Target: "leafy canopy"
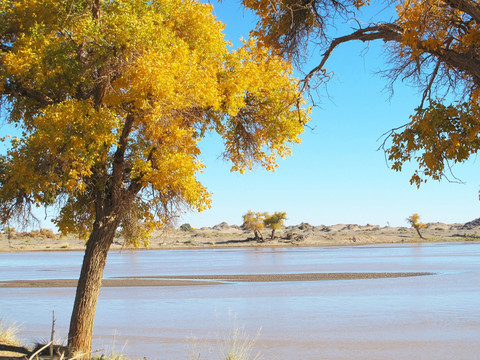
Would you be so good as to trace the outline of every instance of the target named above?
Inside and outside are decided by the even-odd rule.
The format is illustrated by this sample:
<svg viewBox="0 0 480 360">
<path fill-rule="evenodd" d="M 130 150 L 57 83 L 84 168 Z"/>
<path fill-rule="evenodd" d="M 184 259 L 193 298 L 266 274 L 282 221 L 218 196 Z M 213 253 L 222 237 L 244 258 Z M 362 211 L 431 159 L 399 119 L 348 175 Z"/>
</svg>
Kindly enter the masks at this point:
<svg viewBox="0 0 480 360">
<path fill-rule="evenodd" d="M 103 217 L 118 216 L 123 233 L 135 244 L 146 239 L 154 227 L 167 223 L 176 212 L 185 207 L 200 211 L 210 206 L 209 192 L 195 177 L 203 168 L 198 143 L 206 133 L 213 131 L 221 136 L 225 145 L 224 157 L 232 162 L 232 170 L 242 172 L 258 164 L 270 170 L 275 169 L 277 159 L 291 154 L 291 144 L 298 144 L 308 115 L 290 65 L 254 38 L 246 40 L 239 49 L 231 50 L 222 33 L 223 26 L 212 14 L 212 6 L 192 0 L 120 0 L 99 2 L 101 16 L 92 16 L 91 0 L 32 0 L 18 1 L 0 0 L 0 88 L 3 107 L 9 122 L 17 127 L 21 136 L 3 139 L 10 149 L 0 157 L 0 213 L 2 221 L 28 210 L 31 205 L 44 206 L 56 204 L 60 210 L 54 221 L 62 232 L 75 232 L 87 238 L 95 221 Z"/>
<path fill-rule="evenodd" d="M 264 220 L 264 223 L 266 227 L 272 230 L 271 235 L 271 239 L 273 240 L 275 236 L 275 231 L 281 229 L 284 224 L 284 222 L 286 218 L 286 212 L 275 212 L 275 213 L 271 215 L 267 215 Z"/>
<path fill-rule="evenodd" d="M 275 230 L 282 229 L 280 228 L 284 225 L 284 221 L 286 218 L 286 212 L 275 212 L 275 213 L 271 215 L 267 215 L 264 221 L 265 226 L 270 229 Z"/>
<path fill-rule="evenodd" d="M 414 213 L 414 214 L 407 218 L 407 222 L 416 230 L 427 227 L 425 226 L 427 225 L 421 222 L 420 221 L 420 216 L 416 213 Z"/>
<path fill-rule="evenodd" d="M 260 232 L 264 229 L 265 225 L 264 221 L 268 214 L 264 212 L 265 213 L 255 212 L 254 212 L 250 210 L 245 214 L 243 216 L 243 224 L 242 226 L 248 230 L 254 231 L 254 233 Z"/>
</svg>

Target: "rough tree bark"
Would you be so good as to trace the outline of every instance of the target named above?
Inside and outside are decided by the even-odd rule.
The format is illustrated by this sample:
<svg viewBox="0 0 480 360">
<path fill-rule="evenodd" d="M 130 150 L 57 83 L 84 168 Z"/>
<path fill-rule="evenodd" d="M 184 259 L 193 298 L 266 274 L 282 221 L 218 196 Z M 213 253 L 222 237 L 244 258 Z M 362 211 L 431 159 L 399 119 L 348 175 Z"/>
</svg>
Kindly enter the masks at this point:
<svg viewBox="0 0 480 360">
<path fill-rule="evenodd" d="M 108 216 L 104 216 L 95 222 L 92 232 L 88 240 L 80 276 L 77 287 L 75 300 L 70 325 L 68 340 L 68 347 L 70 352 L 77 355 L 81 358 L 91 358 L 92 339 L 93 327 L 96 307 L 102 280 L 103 272 L 106 263 L 108 251 L 113 241 L 115 233 L 121 218 L 118 213 Z"/>
</svg>

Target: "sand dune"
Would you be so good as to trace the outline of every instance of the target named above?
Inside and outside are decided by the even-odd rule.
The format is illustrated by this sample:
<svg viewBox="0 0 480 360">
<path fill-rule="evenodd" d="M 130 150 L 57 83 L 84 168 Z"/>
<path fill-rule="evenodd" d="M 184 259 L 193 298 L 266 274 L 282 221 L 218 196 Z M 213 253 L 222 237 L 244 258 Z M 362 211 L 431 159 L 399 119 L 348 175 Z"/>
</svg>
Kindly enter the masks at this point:
<svg viewBox="0 0 480 360">
<path fill-rule="evenodd" d="M 277 231 L 275 239 L 270 239 L 270 232 L 266 230 L 262 233 L 266 241 L 260 242 L 253 239 L 253 233 L 237 225 L 230 225 L 224 222 L 212 227 L 205 227 L 188 231 L 177 229 L 170 229 L 154 232 L 149 248 L 156 249 L 210 247 L 280 246 L 328 246 L 414 242 L 480 241 L 480 218 L 464 224 L 454 224 L 430 223 L 421 231 L 424 239 L 420 238 L 414 229 L 406 227 L 382 227 L 378 225 L 338 224 L 328 226 L 324 225 L 315 226 L 305 223 L 293 226 L 289 226 Z M 42 237 L 37 232 L 28 234 L 17 234 L 9 239 L 5 233 L 0 236 L 0 252 L 26 251 L 79 250 L 85 249 L 85 241 L 69 236 L 65 237 L 55 236 L 54 238 Z M 124 240 L 117 236 L 111 249 L 120 249 L 125 248 Z"/>
</svg>

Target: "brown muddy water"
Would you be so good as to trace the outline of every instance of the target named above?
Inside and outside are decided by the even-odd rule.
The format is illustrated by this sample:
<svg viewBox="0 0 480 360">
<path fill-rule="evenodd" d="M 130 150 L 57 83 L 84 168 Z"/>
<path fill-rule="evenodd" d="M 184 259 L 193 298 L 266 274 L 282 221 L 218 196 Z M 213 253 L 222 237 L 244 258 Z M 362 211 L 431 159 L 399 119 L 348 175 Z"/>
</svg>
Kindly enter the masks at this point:
<svg viewBox="0 0 480 360">
<path fill-rule="evenodd" d="M 234 328 L 243 329 L 238 337 L 256 340 L 253 355 L 260 352 L 264 360 L 319 359 L 357 360 L 392 359 L 480 359 L 480 243 L 443 243 L 347 247 L 174 250 L 111 252 L 104 278 L 152 276 L 156 278 L 197 275 L 233 275 L 321 273 L 431 272 L 435 275 L 396 278 L 308 281 L 243 282 L 232 280 L 200 285 L 191 282 L 181 286 L 103 287 L 100 296 L 94 332 L 94 349 L 100 350 L 99 354 L 113 350 L 133 358 L 164 359 L 221 359 L 221 349 L 227 347 Z M 52 311 L 55 311 L 57 339 L 65 341 L 75 288 L 0 288 L 0 319 L 20 326 L 19 338 L 28 343 L 49 339 Z M 78 275 L 83 254 L 79 252 L 61 253 L 18 253 L 0 254 L 0 281 L 20 280 L 75 279 Z"/>
</svg>

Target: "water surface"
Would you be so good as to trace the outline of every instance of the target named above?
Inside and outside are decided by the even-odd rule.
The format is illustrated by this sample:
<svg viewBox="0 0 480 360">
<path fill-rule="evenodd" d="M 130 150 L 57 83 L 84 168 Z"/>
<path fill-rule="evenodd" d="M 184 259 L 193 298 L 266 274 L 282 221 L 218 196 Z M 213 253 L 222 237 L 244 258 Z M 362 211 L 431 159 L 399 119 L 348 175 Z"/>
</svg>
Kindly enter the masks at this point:
<svg viewBox="0 0 480 360">
<path fill-rule="evenodd" d="M 115 344 L 115 350 L 135 358 L 164 359 L 187 359 L 193 346 L 201 352 L 201 359 L 218 359 L 218 349 L 233 327 L 243 327 L 254 338 L 261 327 L 256 346 L 265 359 L 287 360 L 301 359 L 475 359 L 480 352 L 480 243 L 441 243 L 344 247 L 174 250 L 110 252 L 105 277 L 138 276 L 328 272 L 433 272 L 437 275 L 409 278 L 299 282 L 252 283 L 174 287 L 102 288 L 96 317 L 94 349 L 105 349 Z M 21 324 L 20 337 L 27 343 L 49 338 L 52 311 L 55 311 L 58 338 L 65 339 L 75 288 L 18 289 L 0 288 L 0 319 Z M 0 281 L 34 279 L 77 278 L 83 256 L 81 252 L 0 254 Z"/>
</svg>

